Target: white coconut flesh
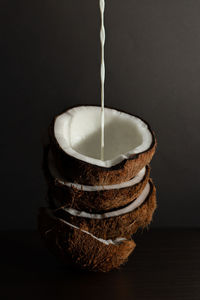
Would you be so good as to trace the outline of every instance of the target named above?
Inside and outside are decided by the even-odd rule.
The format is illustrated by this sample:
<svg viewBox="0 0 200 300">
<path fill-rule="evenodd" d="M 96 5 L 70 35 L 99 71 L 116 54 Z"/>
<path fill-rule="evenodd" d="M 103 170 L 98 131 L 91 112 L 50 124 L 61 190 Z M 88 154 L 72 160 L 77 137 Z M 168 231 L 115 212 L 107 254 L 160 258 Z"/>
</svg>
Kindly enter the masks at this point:
<svg viewBox="0 0 200 300">
<path fill-rule="evenodd" d="M 52 177 L 58 181 L 61 185 L 69 187 L 73 187 L 77 189 L 82 191 L 93 192 L 97 191 L 106 190 L 120 189 L 130 187 L 135 185 L 141 182 L 143 179 L 146 173 L 146 167 L 143 168 L 135 177 L 128 181 L 119 184 L 109 185 L 92 186 L 74 183 L 65 181 L 65 180 L 60 173 L 56 167 L 55 164 L 51 151 L 49 151 L 48 156 L 48 167 Z"/>
<path fill-rule="evenodd" d="M 63 151 L 67 154 L 79 160 L 95 165 L 108 168 L 113 166 L 130 157 L 131 155 L 143 152 L 149 149 L 153 140 L 152 134 L 146 123 L 139 118 L 110 108 L 105 108 L 105 136 L 104 161 L 100 160 L 101 154 L 101 107 L 95 106 L 80 106 L 71 109 L 58 116 L 55 121 L 54 126 L 54 135 L 57 142 Z"/>
<path fill-rule="evenodd" d="M 148 182 L 141 194 L 132 202 L 128 205 L 120 209 L 119 209 L 112 211 L 99 214 L 97 213 L 89 213 L 84 211 L 80 211 L 73 208 L 62 207 L 61 209 L 74 216 L 79 217 L 87 218 L 92 219 L 102 219 L 120 216 L 131 212 L 133 211 L 141 205 L 146 199 L 150 192 L 150 183 Z M 53 200 L 57 208 L 58 207 L 59 208 L 61 206 L 58 200 L 54 198 Z"/>
<path fill-rule="evenodd" d="M 80 229 L 79 227 L 72 224 L 60 218 L 55 217 L 51 212 L 49 209 L 47 211 L 49 215 L 55 219 L 57 219 L 63 223 L 71 227 L 81 231 L 82 232 L 87 234 L 96 240 L 104 244 L 108 245 L 113 244 L 113 245 L 117 245 L 126 240 L 126 238 L 120 237 L 117 238 L 113 240 L 111 239 L 106 240 L 101 238 L 96 237 L 96 236 L 89 232 L 85 230 Z"/>
</svg>

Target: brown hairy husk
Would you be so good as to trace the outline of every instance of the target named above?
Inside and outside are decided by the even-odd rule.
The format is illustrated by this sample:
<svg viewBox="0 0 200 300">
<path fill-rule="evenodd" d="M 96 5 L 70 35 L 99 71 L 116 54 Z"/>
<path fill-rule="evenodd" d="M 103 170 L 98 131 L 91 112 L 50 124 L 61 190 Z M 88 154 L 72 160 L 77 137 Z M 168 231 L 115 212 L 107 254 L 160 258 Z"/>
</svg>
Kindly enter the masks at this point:
<svg viewBox="0 0 200 300">
<path fill-rule="evenodd" d="M 148 226 L 152 220 L 153 214 L 156 208 L 156 189 L 152 181 L 150 181 L 151 189 L 149 194 L 143 204 L 134 210 L 130 212 L 120 216 L 113 217 L 101 219 L 93 219 L 76 216 L 74 216 L 60 208 L 54 209 L 54 215 L 65 220 L 72 224 L 73 224 L 84 230 L 86 230 L 90 232 L 96 236 L 100 238 L 107 239 L 114 239 L 120 236 L 128 238 L 138 230 L 138 228 L 144 228 Z"/>
<path fill-rule="evenodd" d="M 146 166 L 146 172 L 144 177 L 140 182 L 135 185 L 129 187 L 118 189 L 107 190 L 95 191 L 86 191 L 80 190 L 73 186 L 71 187 L 64 185 L 57 180 L 60 178 L 53 178 L 49 171 L 47 159 L 48 155 L 48 151 L 44 151 L 44 171 L 45 175 L 48 185 L 49 190 L 49 194 L 60 202 L 62 206 L 72 207 L 78 210 L 85 210 L 89 212 L 99 212 L 111 210 L 128 204 L 138 197 L 143 190 L 149 180 L 150 172 L 150 166 Z"/>
<path fill-rule="evenodd" d="M 107 245 L 95 239 L 91 236 L 85 233 L 78 229 L 73 228 L 59 220 L 52 217 L 48 214 L 48 210 L 42 207 L 40 210 L 38 221 L 39 230 L 48 248 L 61 259 L 64 263 L 68 264 L 70 259 L 82 268 L 84 268 L 93 271 L 107 272 L 113 269 L 116 269 L 126 262 L 129 256 L 132 252 L 136 246 L 133 240 L 127 240 L 123 241 L 116 245 L 111 244 Z"/>
</svg>

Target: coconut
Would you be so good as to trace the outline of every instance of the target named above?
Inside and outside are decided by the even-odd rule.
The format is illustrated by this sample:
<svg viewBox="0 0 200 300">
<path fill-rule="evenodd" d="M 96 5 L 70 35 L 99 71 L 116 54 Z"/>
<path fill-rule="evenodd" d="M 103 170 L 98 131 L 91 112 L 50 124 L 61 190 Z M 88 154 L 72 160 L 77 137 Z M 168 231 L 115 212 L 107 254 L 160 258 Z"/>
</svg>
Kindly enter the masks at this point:
<svg viewBox="0 0 200 300">
<path fill-rule="evenodd" d="M 85 230 L 83 230 L 61 219 L 53 217 L 49 209 L 41 208 L 38 220 L 40 233 L 46 244 L 64 263 L 69 263 L 69 257 L 74 262 L 84 268 L 94 271 L 99 271 L 106 272 L 119 267 L 122 264 L 124 264 L 135 247 L 135 244 L 133 240 L 127 240 L 123 238 L 119 238 L 114 240 L 105 240 L 97 238 L 92 234 Z"/>
<path fill-rule="evenodd" d="M 99 186 L 90 186 L 74 183 L 69 182 L 64 180 L 64 179 L 57 169 L 52 155 L 51 151 L 46 151 L 44 158 L 44 165 L 46 177 L 48 181 L 49 185 L 49 192 L 50 198 L 56 198 L 60 203 L 60 205 L 69 207 L 74 208 L 78 210 L 86 210 L 89 212 L 100 212 L 110 210 L 119 207 L 123 206 L 131 202 L 138 197 L 146 185 L 149 179 L 150 170 L 149 166 L 144 167 L 135 177 L 128 181 L 123 183 L 113 185 Z"/>
<path fill-rule="evenodd" d="M 60 173 L 70 182 L 87 185 L 109 185 L 118 184 L 128 181 L 137 175 L 139 171 L 143 169 L 151 160 L 154 154 L 156 146 L 156 142 L 154 134 L 148 124 L 140 118 L 111 108 L 105 108 L 105 137 L 104 160 L 101 160 L 101 147 L 100 143 L 101 127 L 101 108 L 96 106 L 81 106 L 72 108 L 57 116 L 51 124 L 49 132 L 51 146 L 55 161 Z"/>
<path fill-rule="evenodd" d="M 80 228 L 88 231 L 100 238 L 107 239 L 114 239 L 121 236 L 128 238 L 138 230 L 138 228 L 144 228 L 149 225 L 152 219 L 153 214 L 156 208 L 156 190 L 154 184 L 150 181 L 149 181 L 140 195 L 133 201 L 127 205 L 123 207 L 113 210 L 102 213 L 92 213 L 85 211 L 80 211 L 76 209 L 68 207 L 63 207 L 60 202 L 56 199 L 51 199 L 50 202 L 53 203 L 54 215 L 59 218 L 72 224 Z"/>
</svg>

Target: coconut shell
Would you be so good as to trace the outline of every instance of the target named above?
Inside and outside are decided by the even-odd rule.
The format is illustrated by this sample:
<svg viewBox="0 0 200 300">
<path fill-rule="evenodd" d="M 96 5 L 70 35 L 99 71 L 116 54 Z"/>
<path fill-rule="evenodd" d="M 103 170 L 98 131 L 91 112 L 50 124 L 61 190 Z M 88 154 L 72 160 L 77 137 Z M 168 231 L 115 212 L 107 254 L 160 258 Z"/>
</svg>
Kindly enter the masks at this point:
<svg viewBox="0 0 200 300">
<path fill-rule="evenodd" d="M 150 163 L 155 152 L 156 148 L 156 141 L 155 136 L 149 125 L 147 124 L 148 128 L 152 135 L 152 143 L 150 147 L 145 151 L 137 154 L 130 155 L 128 159 L 125 159 L 118 164 L 111 167 L 110 168 L 102 167 L 85 162 L 71 156 L 65 152 L 63 150 L 58 143 L 54 135 L 54 125 L 56 118 L 55 117 L 49 128 L 49 133 L 51 148 L 55 161 L 55 163 L 59 171 L 66 180 L 76 183 L 88 185 L 108 185 L 117 184 L 128 181 L 132 178 L 136 176 L 141 169 Z"/>
<path fill-rule="evenodd" d="M 74 263 L 78 264 L 81 268 L 85 268 L 92 271 L 96 271 L 107 272 L 113 269 L 119 268 L 123 264 L 126 262 L 129 256 L 136 246 L 133 240 L 125 240 L 117 244 L 110 244 L 108 245 L 103 243 L 79 229 L 74 228 L 64 223 L 60 220 L 50 216 L 47 209 L 42 208 L 39 215 L 38 222 L 39 230 L 48 248 L 61 259 L 63 263 L 69 264 L 69 259 L 71 259 Z"/>
<path fill-rule="evenodd" d="M 90 232 L 96 236 L 100 238 L 107 239 L 114 239 L 120 236 L 128 238 L 138 230 L 138 228 L 144 228 L 149 225 L 152 219 L 153 214 L 156 208 L 156 189 L 151 180 L 150 182 L 150 191 L 145 201 L 139 207 L 132 211 L 128 213 L 118 216 L 100 219 L 94 219 L 77 216 L 72 215 L 68 212 L 62 209 L 63 208 L 58 208 L 54 210 L 54 215 L 82 229 Z"/>
<path fill-rule="evenodd" d="M 119 189 L 106 190 L 94 191 L 86 191 L 78 189 L 74 186 L 70 187 L 62 184 L 57 179 L 52 177 L 49 171 L 47 161 L 48 151 L 45 151 L 44 160 L 44 173 L 45 173 L 49 188 L 49 192 L 50 198 L 52 197 L 58 200 L 61 204 L 63 206 L 74 208 L 78 210 L 85 210 L 89 212 L 98 213 L 120 207 L 128 204 L 138 197 L 143 190 L 149 180 L 150 172 L 150 168 L 148 165 L 146 168 L 146 172 L 143 179 L 137 184 Z"/>
</svg>

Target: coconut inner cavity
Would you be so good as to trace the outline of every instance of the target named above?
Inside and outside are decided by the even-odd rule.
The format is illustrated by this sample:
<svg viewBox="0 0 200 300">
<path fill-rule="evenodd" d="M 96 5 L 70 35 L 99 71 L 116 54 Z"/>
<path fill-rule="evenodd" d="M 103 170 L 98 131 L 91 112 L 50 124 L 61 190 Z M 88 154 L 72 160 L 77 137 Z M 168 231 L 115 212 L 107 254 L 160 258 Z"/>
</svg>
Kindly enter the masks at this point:
<svg viewBox="0 0 200 300">
<path fill-rule="evenodd" d="M 152 140 L 152 135 L 147 125 L 140 119 L 136 117 L 113 109 L 105 108 L 105 138 L 104 161 L 100 160 L 101 154 L 101 108 L 93 106 L 81 106 L 70 109 L 56 118 L 54 126 L 54 132 L 56 140 L 62 149 L 68 154 L 86 162 L 106 167 L 110 167 L 120 162 L 131 155 L 145 151 L 151 146 Z"/>
</svg>

